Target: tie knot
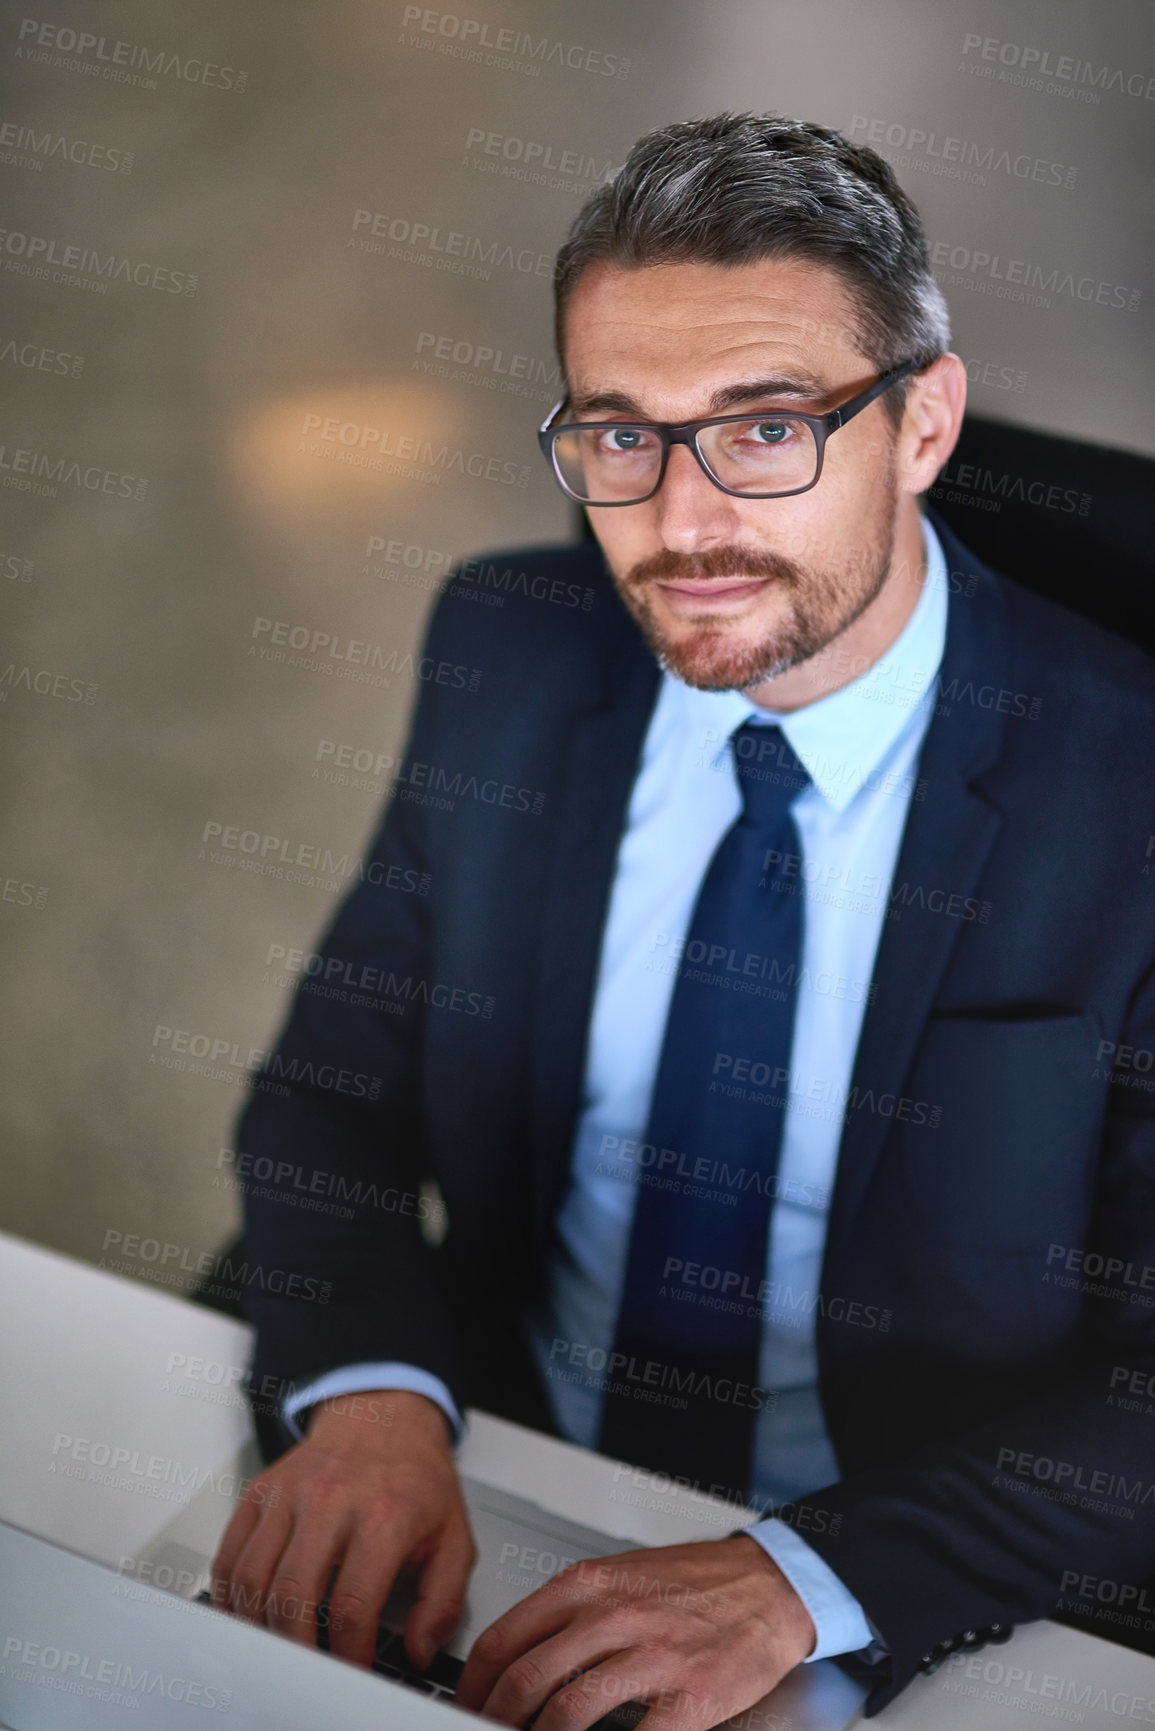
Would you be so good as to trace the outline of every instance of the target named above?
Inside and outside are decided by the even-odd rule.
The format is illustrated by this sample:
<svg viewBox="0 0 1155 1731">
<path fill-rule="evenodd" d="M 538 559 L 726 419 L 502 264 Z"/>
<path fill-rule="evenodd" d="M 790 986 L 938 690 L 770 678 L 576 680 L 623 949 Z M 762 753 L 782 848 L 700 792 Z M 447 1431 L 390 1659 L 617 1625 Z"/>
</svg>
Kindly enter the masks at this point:
<svg viewBox="0 0 1155 1731">
<path fill-rule="evenodd" d="M 743 821 L 759 829 L 775 829 L 782 821 L 793 799 L 810 781 L 810 776 L 778 726 L 747 722 L 735 729 L 730 738 L 738 783 L 744 807 Z"/>
</svg>

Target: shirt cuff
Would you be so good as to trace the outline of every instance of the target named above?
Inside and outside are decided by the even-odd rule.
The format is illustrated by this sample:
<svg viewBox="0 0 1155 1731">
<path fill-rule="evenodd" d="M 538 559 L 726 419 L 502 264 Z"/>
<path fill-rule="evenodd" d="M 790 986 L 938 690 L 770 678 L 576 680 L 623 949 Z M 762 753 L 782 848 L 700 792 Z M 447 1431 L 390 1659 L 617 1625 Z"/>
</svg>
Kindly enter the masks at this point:
<svg viewBox="0 0 1155 1731">
<path fill-rule="evenodd" d="M 858 1653 L 876 1643 L 876 1637 L 860 1604 L 830 1568 L 795 1530 L 777 1518 L 771 1518 L 742 1530 L 759 1544 L 779 1567 L 804 1604 L 814 1623 L 817 1636 L 815 1648 L 804 1663 L 851 1653 Z"/>
<path fill-rule="evenodd" d="M 399 1362 L 359 1363 L 328 1372 L 296 1390 L 283 1401 L 282 1416 L 286 1426 L 296 1441 L 302 1440 L 304 1433 L 296 1421 L 296 1415 L 323 1400 L 371 1390 L 392 1389 L 418 1393 L 434 1401 L 445 1414 L 452 1428 L 454 1446 L 460 1443 L 464 1429 L 464 1422 L 446 1385 L 434 1375 L 418 1367 Z"/>
</svg>

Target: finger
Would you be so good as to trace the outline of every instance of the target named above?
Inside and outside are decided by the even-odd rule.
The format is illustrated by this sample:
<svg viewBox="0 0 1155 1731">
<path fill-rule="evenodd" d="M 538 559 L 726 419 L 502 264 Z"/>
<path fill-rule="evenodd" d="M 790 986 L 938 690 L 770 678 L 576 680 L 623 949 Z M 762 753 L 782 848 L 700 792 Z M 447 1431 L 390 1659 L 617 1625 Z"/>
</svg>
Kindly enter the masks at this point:
<svg viewBox="0 0 1155 1731">
<path fill-rule="evenodd" d="M 319 1605 L 348 1540 L 350 1520 L 330 1515 L 321 1526 L 315 1513 L 311 1518 L 295 1522 L 288 1540 L 276 1560 L 264 1608 L 264 1620 L 269 1628 L 299 1644 L 315 1647 Z M 330 1632 L 332 1628 L 332 1613 L 330 1608 Z"/>
<path fill-rule="evenodd" d="M 605 1623 L 573 1624 L 514 1660 L 498 1679 L 482 1707 L 485 1716 L 511 1725 L 522 1725 L 559 1691 L 563 1691 L 584 1673 L 594 1674 L 592 1668 L 620 1652 L 622 1645 L 620 1634 L 611 1634 Z"/>
<path fill-rule="evenodd" d="M 412 1516 L 406 1520 L 374 1523 L 373 1527 L 358 1527 L 351 1538 L 330 1596 L 330 1651 L 357 1664 L 370 1665 L 374 1656 L 381 1611 L 400 1570 L 418 1540 L 418 1528 Z"/>
<path fill-rule="evenodd" d="M 743 1710 L 740 1705 L 707 1695 L 667 1689 L 661 1691 L 661 1698 L 640 1720 L 634 1731 L 692 1731 L 707 1731 Z"/>
<path fill-rule="evenodd" d="M 231 1570 L 228 1592 L 228 1608 L 242 1619 L 258 1623 L 263 1621 L 269 1584 L 283 1550 L 290 1539 L 293 1528 L 292 1517 L 287 1506 L 282 1506 L 268 1512 L 251 1532 Z"/>
<path fill-rule="evenodd" d="M 406 1621 L 405 1632 L 406 1650 L 412 1662 L 422 1670 L 428 1666 L 437 1650 L 454 1632 L 462 1615 L 468 1583 L 478 1552 L 467 1522 L 462 1518 L 448 1524 L 421 1570 L 417 1600 Z"/>
<path fill-rule="evenodd" d="M 565 1628 L 578 1609 L 570 1599 L 552 1590 L 553 1582 L 514 1606 L 478 1635 L 468 1655 L 456 1695 L 457 1703 L 473 1711 L 480 1711 L 503 1672 L 522 1656 Z"/>
<path fill-rule="evenodd" d="M 212 1602 L 222 1608 L 227 1607 L 233 1567 L 260 1519 L 258 1507 L 252 1502 L 242 1501 L 236 1508 L 220 1540 L 217 1551 L 210 1565 Z"/>
<path fill-rule="evenodd" d="M 634 1648 L 618 1652 L 573 1678 L 550 1696 L 535 1723 L 534 1731 L 585 1731 L 597 1721 L 627 1701 L 660 1699 L 661 1707 L 653 1707 L 640 1723 L 650 1725 L 654 1712 L 666 1712 L 670 1717 L 658 1731 L 705 1731 L 705 1725 L 715 1723 L 726 1715 L 721 1711 L 716 1719 L 701 1722 L 680 1721 L 674 1708 L 683 1696 L 663 1685 L 663 1677 L 668 1680 L 669 1656 L 663 1654 Z"/>
</svg>

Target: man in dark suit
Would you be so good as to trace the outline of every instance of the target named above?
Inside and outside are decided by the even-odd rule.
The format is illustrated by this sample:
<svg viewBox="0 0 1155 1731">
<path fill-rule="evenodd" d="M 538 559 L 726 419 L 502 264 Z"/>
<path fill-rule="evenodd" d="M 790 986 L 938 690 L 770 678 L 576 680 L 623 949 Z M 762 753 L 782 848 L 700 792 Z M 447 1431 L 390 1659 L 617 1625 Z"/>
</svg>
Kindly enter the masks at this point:
<svg viewBox="0 0 1155 1731">
<path fill-rule="evenodd" d="M 508 1723 L 585 1731 L 629 1679 L 654 1731 L 712 1723 L 763 1696 L 795 1663 L 842 1654 L 872 1677 L 871 1713 L 946 1653 L 1052 1611 L 1069 1573 L 1138 1582 L 1155 1564 L 1155 1476 L 1140 1388 L 1155 1371 L 1155 1099 L 1155 906 L 1151 892 L 1155 669 L 1141 652 L 985 569 L 917 503 L 954 448 L 966 390 L 916 214 L 881 160 L 822 128 L 769 118 L 723 116 L 651 133 L 581 213 L 558 262 L 558 332 L 568 391 L 540 435 L 558 482 L 588 506 L 598 545 L 505 555 L 463 567 L 435 606 L 405 759 L 366 874 L 315 953 L 285 958 L 301 983 L 278 1053 L 257 1080 L 238 1135 L 251 1266 L 278 1274 L 251 1286 L 259 1389 L 284 1388 L 278 1458 L 230 1523 L 214 1566 L 218 1595 L 301 1641 L 334 1564 L 338 1651 L 367 1662 L 379 1607 L 403 1562 L 421 1573 L 406 1641 L 421 1664 L 454 1626 L 474 1553 L 451 1458 L 461 1410 L 470 1403 L 529 1423 L 758 1507 L 766 1518 L 724 1540 L 622 1554 L 646 1594 L 565 1577 L 522 1602 L 474 1645 L 458 1699 Z"/>
</svg>

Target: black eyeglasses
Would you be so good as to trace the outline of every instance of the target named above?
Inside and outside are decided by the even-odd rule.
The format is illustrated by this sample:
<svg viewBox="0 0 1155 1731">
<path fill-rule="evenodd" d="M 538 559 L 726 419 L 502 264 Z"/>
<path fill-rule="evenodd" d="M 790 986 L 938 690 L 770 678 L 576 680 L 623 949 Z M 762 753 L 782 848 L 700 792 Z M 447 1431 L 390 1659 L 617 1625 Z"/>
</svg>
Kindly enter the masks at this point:
<svg viewBox="0 0 1155 1731">
<path fill-rule="evenodd" d="M 709 418 L 680 424 L 616 421 L 551 424 L 569 399 L 563 396 L 538 431 L 538 441 L 558 483 L 570 497 L 587 506 L 623 506 L 641 503 L 653 497 L 662 484 L 672 444 L 689 446 L 707 477 L 726 494 L 747 498 L 784 497 L 806 492 L 820 480 L 826 439 L 893 386 L 926 364 L 912 359 L 891 370 L 861 394 L 822 415 L 774 411 Z"/>
</svg>

